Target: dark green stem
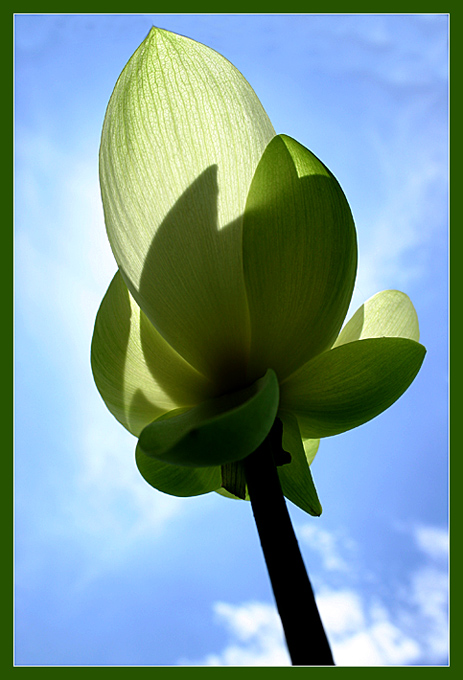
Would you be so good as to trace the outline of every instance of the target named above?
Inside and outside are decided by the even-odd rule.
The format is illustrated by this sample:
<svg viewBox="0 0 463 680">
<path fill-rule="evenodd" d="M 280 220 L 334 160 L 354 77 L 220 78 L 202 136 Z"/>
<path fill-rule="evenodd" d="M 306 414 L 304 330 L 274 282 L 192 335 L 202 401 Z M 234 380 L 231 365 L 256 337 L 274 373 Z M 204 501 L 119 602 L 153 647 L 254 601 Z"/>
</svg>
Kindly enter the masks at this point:
<svg viewBox="0 0 463 680">
<path fill-rule="evenodd" d="M 297 666 L 331 666 L 335 664 L 318 610 L 309 578 L 298 545 L 279 480 L 275 459 L 281 451 L 281 435 L 278 431 L 279 420 L 276 424 L 261 446 L 243 462 L 249 496 L 278 611 L 280 616 L 292 665 Z"/>
</svg>

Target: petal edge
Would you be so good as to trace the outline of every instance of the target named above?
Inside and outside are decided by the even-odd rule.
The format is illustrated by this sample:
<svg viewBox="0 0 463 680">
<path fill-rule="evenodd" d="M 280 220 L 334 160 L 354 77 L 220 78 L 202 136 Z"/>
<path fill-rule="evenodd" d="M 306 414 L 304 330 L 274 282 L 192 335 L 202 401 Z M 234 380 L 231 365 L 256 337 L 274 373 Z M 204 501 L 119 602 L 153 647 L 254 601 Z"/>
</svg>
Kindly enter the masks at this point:
<svg viewBox="0 0 463 680">
<path fill-rule="evenodd" d="M 272 366 L 282 381 L 318 353 L 330 347 L 338 334 L 348 309 L 354 285 L 357 265 L 357 246 L 355 226 L 349 206 L 340 186 L 330 171 L 305 147 L 286 135 L 278 135 L 269 142 L 255 172 L 248 195 L 243 223 L 243 262 L 251 325 L 251 353 L 249 374 L 252 379 L 268 366 Z"/>
<path fill-rule="evenodd" d="M 342 345 L 323 353 L 308 363 L 281 386 L 281 408 L 296 414 L 303 438 L 318 438 L 336 435 L 368 422 L 388 408 L 402 395 L 414 380 L 423 362 L 426 352 L 425 348 L 413 340 L 402 338 L 375 338 L 360 340 Z"/>
</svg>

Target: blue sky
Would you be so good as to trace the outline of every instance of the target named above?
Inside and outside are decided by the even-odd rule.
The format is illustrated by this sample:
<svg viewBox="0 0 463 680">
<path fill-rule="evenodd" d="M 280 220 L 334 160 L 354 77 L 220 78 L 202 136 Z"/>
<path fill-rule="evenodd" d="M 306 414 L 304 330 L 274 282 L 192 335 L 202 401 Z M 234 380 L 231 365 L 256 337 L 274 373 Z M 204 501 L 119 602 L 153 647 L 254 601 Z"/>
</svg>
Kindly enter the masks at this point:
<svg viewBox="0 0 463 680">
<path fill-rule="evenodd" d="M 181 500 L 156 492 L 143 481 L 134 464 L 135 440 L 110 415 L 95 388 L 88 360 L 95 314 L 116 266 L 106 239 L 98 182 L 98 145 L 105 109 L 118 75 L 153 24 L 186 35 L 219 51 L 241 70 L 259 96 L 277 132 L 289 134 L 313 151 L 335 173 L 351 205 L 359 237 L 359 271 L 351 312 L 376 291 L 395 287 L 409 294 L 419 314 L 422 341 L 429 351 L 418 377 L 403 397 L 383 415 L 356 430 L 323 441 L 312 468 L 324 512 L 318 520 L 290 505 L 290 512 L 338 665 L 438 665 L 447 664 L 448 382 L 448 17 L 444 15 L 108 15 L 17 15 L 15 21 L 15 660 L 16 666 L 289 665 L 249 504 L 231 501 L 216 494 Z"/>
</svg>

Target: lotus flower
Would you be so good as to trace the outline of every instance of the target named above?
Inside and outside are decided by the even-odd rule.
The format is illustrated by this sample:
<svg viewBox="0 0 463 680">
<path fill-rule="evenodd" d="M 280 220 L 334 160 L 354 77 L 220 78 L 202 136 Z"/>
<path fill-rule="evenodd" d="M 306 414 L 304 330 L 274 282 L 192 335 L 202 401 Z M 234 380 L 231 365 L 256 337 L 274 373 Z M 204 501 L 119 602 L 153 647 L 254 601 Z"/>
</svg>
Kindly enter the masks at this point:
<svg viewBox="0 0 463 680">
<path fill-rule="evenodd" d="M 109 410 L 138 440 L 135 460 L 144 479 L 155 488 L 172 495 L 187 496 L 216 491 L 234 497 L 246 497 L 246 488 L 236 480 L 239 464 L 263 442 L 276 422 L 282 423 L 282 449 L 289 454 L 277 468 L 284 495 L 312 516 L 322 512 L 309 468 L 321 438 L 336 435 L 367 422 L 395 403 L 415 378 L 426 353 L 419 341 L 418 317 L 407 295 L 395 290 L 382 291 L 366 302 L 343 327 L 352 296 L 357 268 L 356 232 L 349 205 L 335 177 L 316 156 L 289 136 L 276 134 L 254 91 L 234 66 L 208 46 L 154 27 L 125 67 L 115 87 L 106 112 L 100 148 L 100 181 L 107 233 L 118 269 L 103 299 L 95 322 L 91 360 L 95 383 Z"/>
</svg>

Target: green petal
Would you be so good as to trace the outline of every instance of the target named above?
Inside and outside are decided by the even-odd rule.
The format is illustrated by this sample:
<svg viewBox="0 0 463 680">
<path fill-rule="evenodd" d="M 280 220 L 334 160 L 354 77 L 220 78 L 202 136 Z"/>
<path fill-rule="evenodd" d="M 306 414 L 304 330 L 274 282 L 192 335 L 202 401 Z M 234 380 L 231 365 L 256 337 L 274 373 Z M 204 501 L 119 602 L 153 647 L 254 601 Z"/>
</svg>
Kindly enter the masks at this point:
<svg viewBox="0 0 463 680">
<path fill-rule="evenodd" d="M 334 347 L 364 338 L 383 337 L 400 337 L 412 339 L 418 342 L 420 337 L 419 330 L 418 316 L 410 299 L 406 294 L 396 290 L 386 290 L 376 294 L 360 307 L 342 330 L 333 346 Z"/>
<path fill-rule="evenodd" d="M 302 442 L 298 424 L 296 418 L 291 414 L 280 411 L 278 417 L 283 421 L 283 449 L 291 454 L 291 463 L 277 467 L 283 492 L 286 497 L 303 510 L 313 516 L 318 516 L 323 512 L 314 484 L 309 464 L 315 456 L 319 444 L 319 440 L 308 440 L 306 452 Z"/>
<path fill-rule="evenodd" d="M 387 409 L 405 392 L 419 371 L 426 352 L 423 346 L 412 340 L 401 338 L 372 338 L 341 345 L 316 357 L 281 385 L 281 408 L 292 412 L 297 416 L 303 438 L 316 438 L 335 435 L 361 425 Z"/>
<path fill-rule="evenodd" d="M 302 441 L 304 450 L 308 464 L 311 465 L 318 451 L 319 445 L 319 439 L 302 438 Z M 299 427 L 299 428 L 301 432 L 301 428 Z"/>
<path fill-rule="evenodd" d="M 136 464 L 144 479 L 152 486 L 160 491 L 171 495 L 184 497 L 204 494 L 218 489 L 221 484 L 221 466 L 196 468 L 166 464 L 147 455 L 137 445 L 136 452 Z"/>
<path fill-rule="evenodd" d="M 130 291 L 148 318 L 175 349 L 203 374 L 216 376 L 230 390 L 242 380 L 249 344 L 248 317 L 242 269 L 241 240 L 242 216 L 249 187 L 256 165 L 274 131 L 268 118 L 252 88 L 232 64 L 212 49 L 187 38 L 154 27 L 131 58 L 118 80 L 107 109 L 100 148 L 100 179 L 107 230 L 112 249 Z"/>
<path fill-rule="evenodd" d="M 338 183 L 331 173 L 311 152 L 289 137 L 281 135 L 271 139 L 256 170 L 247 199 L 243 228 L 243 256 L 245 280 L 251 319 L 251 355 L 250 376 L 261 373 L 264 367 L 272 366 L 281 380 L 333 343 L 340 329 L 349 305 L 355 280 L 357 257 L 356 233 L 348 203 Z"/>
<path fill-rule="evenodd" d="M 278 407 L 279 391 L 278 382 L 274 372 L 270 369 L 265 376 L 246 389 L 209 400 L 190 410 L 171 414 L 148 425 L 140 435 L 139 447 L 147 455 L 167 463 L 195 467 L 221 465 L 242 459 L 254 451 L 263 441 L 272 427 Z"/>
<path fill-rule="evenodd" d="M 182 406 L 193 406 L 212 396 L 213 390 L 211 383 L 188 364 L 166 342 L 152 326 L 131 297 L 118 271 L 114 277 L 103 299 L 96 318 L 91 350 L 91 364 L 96 385 L 109 410 L 129 431 L 138 436 L 144 427 L 162 414 Z"/>
<path fill-rule="evenodd" d="M 247 489 L 247 485 L 246 487 L 246 491 L 245 498 L 243 499 L 233 494 L 226 489 L 222 487 L 217 489 L 216 490 L 217 493 L 227 498 L 229 498 L 235 500 L 243 500 L 250 501 L 250 498 Z"/>
</svg>

